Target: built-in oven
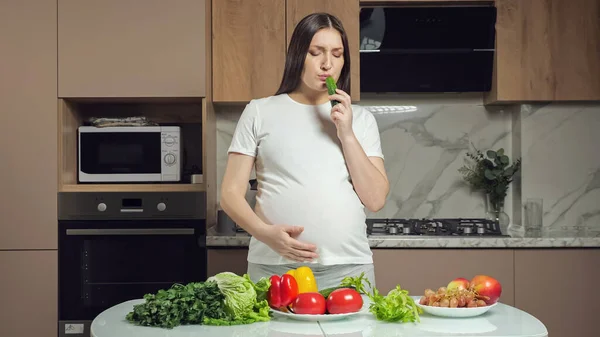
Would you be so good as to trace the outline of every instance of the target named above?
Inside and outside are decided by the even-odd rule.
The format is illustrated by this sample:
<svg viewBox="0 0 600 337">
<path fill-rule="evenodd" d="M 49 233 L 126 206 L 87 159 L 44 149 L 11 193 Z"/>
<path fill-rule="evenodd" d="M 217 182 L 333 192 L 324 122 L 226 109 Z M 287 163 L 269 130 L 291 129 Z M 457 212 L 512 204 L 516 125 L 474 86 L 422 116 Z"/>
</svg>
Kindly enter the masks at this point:
<svg viewBox="0 0 600 337">
<path fill-rule="evenodd" d="M 88 193 L 59 193 L 59 241 L 58 245 L 59 261 L 59 336 L 90 336 L 90 325 L 94 318 L 103 311 L 124 301 L 143 298 L 145 294 L 168 288 L 174 284 L 205 281 L 207 276 L 207 261 L 205 215 L 205 193 L 162 193 L 158 192 L 138 193 Z"/>
</svg>

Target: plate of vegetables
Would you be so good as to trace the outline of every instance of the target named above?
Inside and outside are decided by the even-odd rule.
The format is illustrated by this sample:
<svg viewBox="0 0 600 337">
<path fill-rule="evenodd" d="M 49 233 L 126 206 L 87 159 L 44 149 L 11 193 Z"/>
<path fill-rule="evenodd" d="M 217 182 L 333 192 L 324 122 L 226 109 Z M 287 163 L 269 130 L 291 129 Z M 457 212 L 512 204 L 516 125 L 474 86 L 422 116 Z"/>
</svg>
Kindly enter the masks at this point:
<svg viewBox="0 0 600 337">
<path fill-rule="evenodd" d="M 275 275 L 270 277 L 270 286 L 267 297 L 272 312 L 276 316 L 305 321 L 329 321 L 342 319 L 360 314 L 364 304 L 362 295 L 351 287 L 341 286 L 325 289 L 318 291 L 312 271 L 307 267 L 300 267 L 281 276 Z"/>
<path fill-rule="evenodd" d="M 399 284 L 385 295 L 381 294 L 369 281 L 362 272 L 358 277 L 345 277 L 338 286 L 318 291 L 311 272 L 308 277 L 292 273 L 284 276 L 273 275 L 270 279 L 270 286 L 267 298 L 272 311 L 275 315 L 292 319 L 316 321 L 337 320 L 365 313 L 371 313 L 375 319 L 388 322 L 420 322 L 419 315 L 424 311 L 416 305 L 415 300 L 411 297 L 406 289 L 402 289 Z M 306 282 L 307 278 L 311 282 Z"/>
</svg>

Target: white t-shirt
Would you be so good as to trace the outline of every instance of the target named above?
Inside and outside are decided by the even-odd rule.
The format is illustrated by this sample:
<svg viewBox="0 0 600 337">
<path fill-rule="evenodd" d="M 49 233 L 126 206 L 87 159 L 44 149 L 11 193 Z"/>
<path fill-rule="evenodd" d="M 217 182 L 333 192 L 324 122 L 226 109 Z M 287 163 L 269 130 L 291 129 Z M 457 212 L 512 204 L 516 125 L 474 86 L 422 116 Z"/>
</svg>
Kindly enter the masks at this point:
<svg viewBox="0 0 600 337">
<path fill-rule="evenodd" d="M 255 157 L 255 168 L 258 185 L 255 213 L 268 224 L 304 226 L 304 231 L 299 235 L 298 240 L 315 244 L 320 257 L 313 262 L 325 265 L 372 263 L 372 255 L 367 238 L 364 207 L 353 188 L 335 126 L 330 117 L 331 106 L 329 102 L 316 106 L 303 104 L 295 101 L 285 94 L 249 101 L 237 124 L 228 153 L 235 152 Z M 383 157 L 377 123 L 372 114 L 359 106 L 353 105 L 353 129 L 367 156 Z M 260 264 L 286 264 L 295 262 L 281 256 L 266 245 L 252 237 L 249 246 L 248 262 Z"/>
</svg>

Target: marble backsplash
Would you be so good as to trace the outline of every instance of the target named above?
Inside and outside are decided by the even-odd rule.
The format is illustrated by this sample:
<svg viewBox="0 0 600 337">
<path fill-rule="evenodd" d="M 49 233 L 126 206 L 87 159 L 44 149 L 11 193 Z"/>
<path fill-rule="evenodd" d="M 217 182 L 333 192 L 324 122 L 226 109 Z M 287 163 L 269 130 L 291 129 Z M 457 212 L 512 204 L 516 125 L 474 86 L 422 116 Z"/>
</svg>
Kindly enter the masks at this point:
<svg viewBox="0 0 600 337">
<path fill-rule="evenodd" d="M 513 223 L 522 224 L 521 201 L 534 197 L 544 199 L 544 225 L 554 229 L 583 224 L 600 227 L 600 153 L 594 146 L 600 143 L 600 134 L 594 131 L 600 129 L 600 104 L 578 104 L 520 105 L 484 107 L 480 95 L 446 94 L 410 96 L 405 95 L 375 96 L 362 95 L 360 105 L 367 107 L 380 106 L 409 106 L 404 112 L 373 112 L 379 126 L 386 168 L 390 182 L 390 191 L 385 207 L 377 213 L 366 213 L 369 218 L 485 217 L 484 195 L 473 191 L 464 183 L 458 170 L 464 163 L 465 154 L 473 145 L 482 150 L 504 148 L 511 160 L 523 156 L 522 170 L 509 189 L 505 210 Z M 219 188 L 226 165 L 228 148 L 239 116 L 246 104 L 239 105 L 217 106 L 217 171 Z"/>
<path fill-rule="evenodd" d="M 560 231 L 575 227 L 581 229 L 587 227 L 596 231 L 600 230 L 600 148 L 600 103 L 562 103 L 522 105 L 515 124 L 514 143 L 519 145 L 523 159 L 523 168 L 521 176 L 521 198 L 524 202 L 529 198 L 541 198 L 543 202 L 543 226 L 553 231 Z"/>
</svg>

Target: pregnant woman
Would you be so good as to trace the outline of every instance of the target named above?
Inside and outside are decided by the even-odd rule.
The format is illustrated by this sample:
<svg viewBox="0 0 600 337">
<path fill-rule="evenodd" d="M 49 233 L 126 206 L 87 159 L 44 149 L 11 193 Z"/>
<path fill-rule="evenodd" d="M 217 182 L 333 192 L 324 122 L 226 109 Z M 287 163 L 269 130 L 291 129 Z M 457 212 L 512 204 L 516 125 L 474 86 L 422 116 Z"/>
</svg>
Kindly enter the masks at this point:
<svg viewBox="0 0 600 337">
<path fill-rule="evenodd" d="M 273 96 L 254 99 L 247 104 L 237 124 L 228 153 L 228 160 L 221 191 L 221 206 L 228 215 L 251 235 L 248 257 L 248 273 L 253 281 L 305 265 L 313 270 L 319 289 L 337 286 L 344 276 L 358 276 L 363 272 L 375 287 L 373 260 L 366 233 L 365 208 L 375 213 L 383 207 L 389 190 L 389 185 L 384 165 L 377 122 L 369 111 L 351 103 L 350 90 L 350 53 L 346 34 L 339 19 L 327 13 L 315 13 L 305 17 L 296 26 L 291 39 L 280 88 Z M 251 208 L 244 198 L 252 168 L 255 168 L 258 185 L 255 210 Z M 333 95 L 328 94 L 326 81 L 331 76 L 339 87 Z"/>
</svg>

